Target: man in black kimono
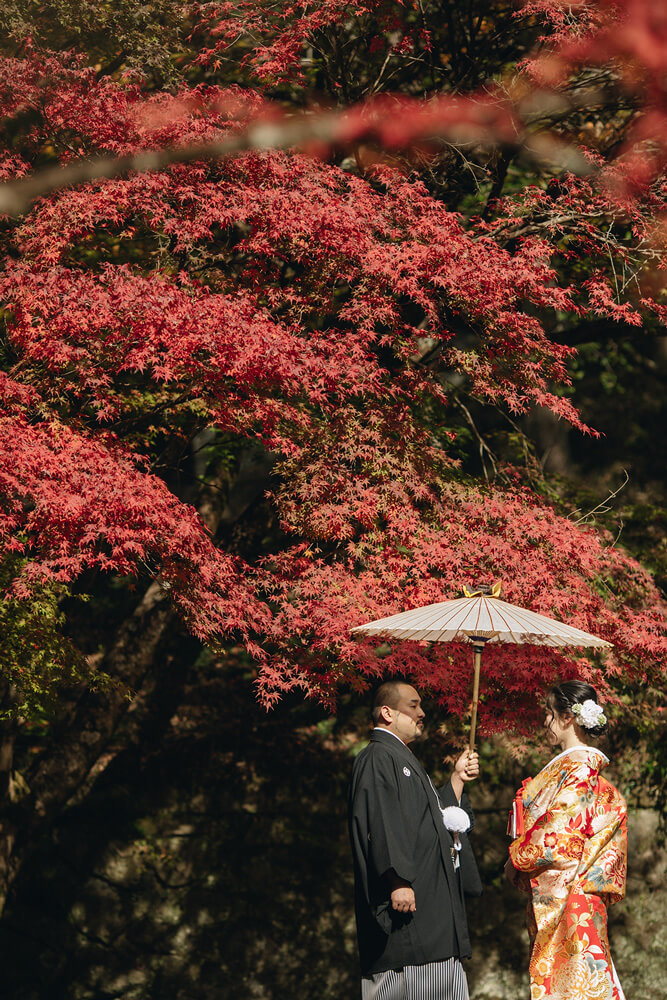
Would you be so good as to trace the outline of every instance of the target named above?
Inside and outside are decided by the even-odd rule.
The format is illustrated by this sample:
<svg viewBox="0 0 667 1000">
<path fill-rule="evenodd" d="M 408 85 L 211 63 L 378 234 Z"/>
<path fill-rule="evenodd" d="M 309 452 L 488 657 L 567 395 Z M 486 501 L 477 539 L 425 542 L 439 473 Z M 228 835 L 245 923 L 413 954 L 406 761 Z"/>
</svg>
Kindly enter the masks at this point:
<svg viewBox="0 0 667 1000">
<path fill-rule="evenodd" d="M 443 822 L 442 807 L 461 806 L 472 820 L 472 812 L 462 787 L 479 774 L 478 754 L 465 752 L 457 762 L 449 783 L 437 792 L 423 767 L 407 746 L 423 732 L 424 713 L 418 693 L 410 684 L 391 680 L 378 688 L 373 709 L 374 727 L 369 745 L 359 754 L 354 763 L 349 802 L 349 825 L 355 869 L 355 905 L 362 976 L 362 1000 L 468 1000 L 468 986 L 460 959 L 471 954 L 463 894 L 480 895 L 481 883 L 466 833 L 458 834 L 459 849 Z"/>
</svg>

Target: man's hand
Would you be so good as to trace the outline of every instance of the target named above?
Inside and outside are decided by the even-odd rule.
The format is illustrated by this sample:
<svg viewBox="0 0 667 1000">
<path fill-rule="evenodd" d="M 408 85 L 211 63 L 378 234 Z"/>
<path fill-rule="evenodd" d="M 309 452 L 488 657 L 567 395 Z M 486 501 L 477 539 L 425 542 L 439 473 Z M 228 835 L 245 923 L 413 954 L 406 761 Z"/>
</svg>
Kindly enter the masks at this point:
<svg viewBox="0 0 667 1000">
<path fill-rule="evenodd" d="M 479 776 L 480 771 L 479 762 L 479 756 L 477 752 L 466 750 L 458 759 L 455 766 L 455 773 L 464 783 L 475 779 Z"/>
<path fill-rule="evenodd" d="M 414 890 L 408 886 L 402 886 L 394 889 L 391 893 L 391 904 L 393 909 L 398 912 L 405 913 L 412 913 L 416 912 L 416 904 Z"/>
<path fill-rule="evenodd" d="M 461 755 L 457 761 L 451 779 L 451 785 L 457 800 L 460 802 L 465 783 L 478 777 L 480 771 L 478 754 L 474 751 L 465 750 Z"/>
<path fill-rule="evenodd" d="M 416 912 L 416 904 L 414 891 L 408 882 L 402 879 L 392 870 L 389 871 L 389 880 L 391 888 L 391 906 L 396 912 L 407 913 Z"/>
</svg>

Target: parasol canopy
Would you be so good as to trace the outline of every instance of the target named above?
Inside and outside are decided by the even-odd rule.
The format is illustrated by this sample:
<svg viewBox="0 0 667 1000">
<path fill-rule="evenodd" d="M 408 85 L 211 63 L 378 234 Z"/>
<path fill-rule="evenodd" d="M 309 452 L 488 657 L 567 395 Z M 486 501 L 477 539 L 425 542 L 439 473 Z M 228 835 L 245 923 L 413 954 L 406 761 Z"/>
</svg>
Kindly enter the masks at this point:
<svg viewBox="0 0 667 1000">
<path fill-rule="evenodd" d="M 508 603 L 489 595 L 476 595 L 434 604 L 401 613 L 353 628 L 352 633 L 398 639 L 433 642 L 462 641 L 472 642 L 477 638 L 487 642 L 546 645 L 555 647 L 568 646 L 611 648 L 612 644 L 580 629 Z"/>
<path fill-rule="evenodd" d="M 612 648 L 612 643 L 567 624 L 500 600 L 501 584 L 497 583 L 492 587 L 481 587 L 473 591 L 463 588 L 464 597 L 418 608 L 351 628 L 353 634 L 405 640 L 432 642 L 462 641 L 472 643 L 474 651 L 474 672 L 470 746 L 471 751 L 474 746 L 482 649 L 487 642 L 543 645 L 554 647 L 576 646 L 585 647 Z"/>
</svg>

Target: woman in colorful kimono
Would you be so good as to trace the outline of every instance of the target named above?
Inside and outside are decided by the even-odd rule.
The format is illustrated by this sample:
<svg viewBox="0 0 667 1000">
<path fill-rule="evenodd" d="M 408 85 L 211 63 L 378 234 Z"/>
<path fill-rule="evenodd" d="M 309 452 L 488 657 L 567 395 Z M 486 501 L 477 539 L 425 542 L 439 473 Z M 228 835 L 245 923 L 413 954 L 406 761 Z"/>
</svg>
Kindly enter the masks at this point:
<svg viewBox="0 0 667 1000">
<path fill-rule="evenodd" d="M 561 751 L 534 778 L 525 780 L 515 799 L 508 832 L 513 837 L 506 872 L 513 885 L 531 896 L 528 906 L 528 928 L 531 939 L 530 977 L 531 999 L 554 998 L 561 1000 L 625 1000 L 611 959 L 607 931 L 607 905 L 624 898 L 627 855 L 626 803 L 615 787 L 599 774 L 609 764 L 608 758 L 588 741 L 606 731 L 606 719 L 593 687 L 580 681 L 567 681 L 551 689 L 546 700 L 545 730 L 550 747 L 560 746 Z"/>
</svg>

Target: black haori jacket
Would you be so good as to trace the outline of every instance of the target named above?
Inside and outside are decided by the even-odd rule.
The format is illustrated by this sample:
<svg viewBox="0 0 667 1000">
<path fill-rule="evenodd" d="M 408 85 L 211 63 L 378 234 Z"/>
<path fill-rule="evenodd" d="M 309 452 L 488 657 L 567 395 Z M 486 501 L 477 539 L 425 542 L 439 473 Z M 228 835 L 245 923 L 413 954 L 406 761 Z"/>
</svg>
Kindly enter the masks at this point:
<svg viewBox="0 0 667 1000">
<path fill-rule="evenodd" d="M 460 869 L 454 870 L 451 853 L 453 838 L 445 828 L 436 795 L 421 764 L 407 746 L 387 730 L 374 729 L 369 744 L 355 759 L 349 796 L 349 827 L 354 863 L 356 920 L 362 975 L 369 976 L 382 971 L 443 960 L 453 956 L 464 957 L 471 953 L 463 895 L 480 895 L 483 888 L 466 834 L 461 834 Z M 389 869 L 411 884 L 415 893 L 416 913 L 399 914 L 390 907 Z M 450 783 L 438 791 L 441 806 L 458 805 Z M 473 820 L 470 806 L 464 794 L 461 805 Z"/>
</svg>

